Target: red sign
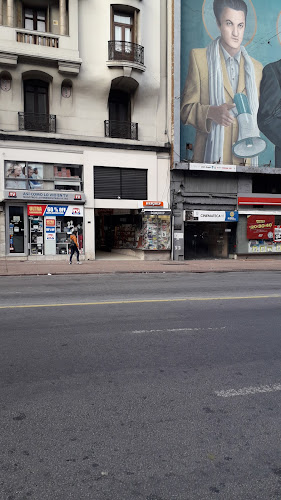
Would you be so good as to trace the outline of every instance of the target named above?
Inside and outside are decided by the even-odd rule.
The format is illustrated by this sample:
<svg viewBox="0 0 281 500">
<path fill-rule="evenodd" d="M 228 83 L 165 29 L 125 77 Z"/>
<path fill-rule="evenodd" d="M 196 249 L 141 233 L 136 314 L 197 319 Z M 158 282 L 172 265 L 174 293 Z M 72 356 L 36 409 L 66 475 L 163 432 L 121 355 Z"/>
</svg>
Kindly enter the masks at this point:
<svg viewBox="0 0 281 500">
<path fill-rule="evenodd" d="M 79 194 L 77 194 L 74 196 L 74 200 L 81 200 L 82 198 L 83 197 Z"/>
<path fill-rule="evenodd" d="M 27 205 L 27 212 L 29 216 L 43 216 L 47 205 Z"/>
<path fill-rule="evenodd" d="M 162 201 L 143 201 L 143 207 L 163 207 L 163 205 L 164 205 Z"/>
<path fill-rule="evenodd" d="M 16 198 L 17 197 L 17 193 L 13 191 L 14 192 L 9 192 L 8 196 L 11 197 Z"/>
<path fill-rule="evenodd" d="M 247 217 L 247 239 L 252 239 L 256 240 L 260 239 L 264 240 L 273 239 L 275 220 L 275 216 L 265 215 L 251 215 Z"/>
<path fill-rule="evenodd" d="M 281 205 L 281 197 L 253 197 L 247 196 L 249 197 L 238 197 L 238 205 L 277 205 L 277 206 Z"/>
<path fill-rule="evenodd" d="M 46 227 L 55 227 L 56 222 L 54 218 L 46 218 L 45 223 L 46 221 Z"/>
</svg>

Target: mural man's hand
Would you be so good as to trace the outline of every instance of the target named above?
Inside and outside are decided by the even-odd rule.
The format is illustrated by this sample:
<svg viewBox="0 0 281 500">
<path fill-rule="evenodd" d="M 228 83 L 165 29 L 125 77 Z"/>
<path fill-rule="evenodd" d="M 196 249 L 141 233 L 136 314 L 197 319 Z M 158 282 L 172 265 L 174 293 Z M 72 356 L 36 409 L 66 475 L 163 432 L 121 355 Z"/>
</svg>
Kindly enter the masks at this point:
<svg viewBox="0 0 281 500">
<path fill-rule="evenodd" d="M 230 126 L 233 122 L 235 118 L 228 112 L 236 106 L 233 104 L 229 104 L 225 103 L 219 106 L 210 106 L 208 113 L 208 118 L 213 120 L 214 121 L 218 124 L 223 126 L 226 127 Z"/>
</svg>

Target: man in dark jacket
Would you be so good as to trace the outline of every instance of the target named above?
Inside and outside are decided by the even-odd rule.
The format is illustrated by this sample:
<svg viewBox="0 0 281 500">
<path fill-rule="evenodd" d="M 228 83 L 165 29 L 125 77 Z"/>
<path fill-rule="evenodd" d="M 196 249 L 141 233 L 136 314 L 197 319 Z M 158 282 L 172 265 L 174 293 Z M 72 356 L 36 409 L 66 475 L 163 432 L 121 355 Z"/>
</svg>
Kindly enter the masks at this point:
<svg viewBox="0 0 281 500">
<path fill-rule="evenodd" d="M 263 71 L 263 75 L 260 88 L 260 98 L 258 116 L 258 126 L 261 131 L 275 146 L 275 167 L 281 168 L 281 58 L 278 62 L 271 63 L 264 67 Z"/>
</svg>

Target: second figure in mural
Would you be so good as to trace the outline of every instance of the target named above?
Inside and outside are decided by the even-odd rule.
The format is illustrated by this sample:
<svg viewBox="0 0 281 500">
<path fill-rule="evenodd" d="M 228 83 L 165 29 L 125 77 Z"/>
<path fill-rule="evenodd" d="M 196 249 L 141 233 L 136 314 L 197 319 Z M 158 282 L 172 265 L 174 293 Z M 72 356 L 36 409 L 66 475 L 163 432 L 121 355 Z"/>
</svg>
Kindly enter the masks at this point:
<svg viewBox="0 0 281 500">
<path fill-rule="evenodd" d="M 181 119 L 184 124 L 193 126 L 196 130 L 196 138 L 194 150 L 194 161 L 210 163 L 219 162 L 226 164 L 239 164 L 242 160 L 233 154 L 232 148 L 238 137 L 238 122 L 231 110 L 235 107 L 233 100 L 235 94 L 246 94 L 257 132 L 258 91 L 262 76 L 262 64 L 250 57 L 242 44 L 243 40 L 247 17 L 247 4 L 242 0 L 214 0 L 213 7 L 216 20 L 221 35 L 211 42 L 207 48 L 191 50 L 190 55 L 189 68 L 181 105 Z M 253 158 L 252 164 L 257 164 L 257 158 Z"/>
</svg>

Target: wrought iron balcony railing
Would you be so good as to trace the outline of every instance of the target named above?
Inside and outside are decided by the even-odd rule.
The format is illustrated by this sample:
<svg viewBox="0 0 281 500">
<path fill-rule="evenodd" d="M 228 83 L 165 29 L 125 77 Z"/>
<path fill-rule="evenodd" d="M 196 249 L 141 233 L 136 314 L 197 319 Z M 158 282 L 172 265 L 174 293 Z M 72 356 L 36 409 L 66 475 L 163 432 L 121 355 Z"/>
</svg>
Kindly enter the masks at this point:
<svg viewBox="0 0 281 500">
<path fill-rule="evenodd" d="M 20 112 L 18 113 L 19 121 L 19 130 L 24 130 L 44 132 L 55 133 L 56 131 L 56 115 L 42 114 L 28 113 Z"/>
<path fill-rule="evenodd" d="M 108 59 L 112 61 L 129 61 L 144 65 L 144 47 L 141 46 L 134 43 L 122 41 L 108 41 Z"/>
<path fill-rule="evenodd" d="M 138 123 L 126 122 L 121 121 L 105 120 L 104 124 L 105 126 L 105 137 L 118 138 L 136 140 L 138 140 Z"/>
</svg>

